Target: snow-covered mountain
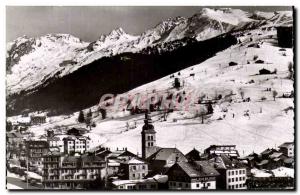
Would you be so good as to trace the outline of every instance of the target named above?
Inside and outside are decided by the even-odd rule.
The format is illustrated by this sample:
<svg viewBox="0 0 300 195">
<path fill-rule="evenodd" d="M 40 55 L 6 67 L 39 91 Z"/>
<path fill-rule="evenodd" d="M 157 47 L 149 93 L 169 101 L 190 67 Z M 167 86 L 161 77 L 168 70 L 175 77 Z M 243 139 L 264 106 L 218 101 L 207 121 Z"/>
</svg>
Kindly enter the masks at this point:
<svg viewBox="0 0 300 195">
<path fill-rule="evenodd" d="M 8 70 L 7 87 L 11 94 L 45 83 L 49 78 L 58 77 L 55 84 L 51 85 L 48 90 L 37 89 L 37 99 L 26 99 L 26 92 L 10 102 L 18 101 L 22 104 L 41 102 L 46 106 L 57 102 L 58 107 L 62 107 L 82 95 L 80 101 L 73 101 L 74 105 L 86 103 L 84 112 L 92 111 L 92 120 L 95 124 L 89 135 L 93 141 L 94 146 L 102 145 L 113 148 L 124 147 L 135 153 L 141 153 L 141 148 L 138 144 L 141 140 L 140 134 L 143 124 L 143 114 L 136 114 L 126 110 L 129 101 L 122 104 L 121 98 L 142 96 L 144 101 L 152 100 L 152 97 L 173 96 L 176 104 L 173 111 L 165 115 L 164 110 L 159 110 L 152 113 L 153 124 L 157 133 L 157 145 L 164 147 L 176 147 L 186 153 L 195 147 L 201 151 L 212 144 L 236 144 L 241 156 L 254 152 L 260 152 L 266 148 L 275 147 L 284 142 L 294 140 L 294 99 L 291 95 L 294 89 L 293 72 L 293 48 L 279 48 L 275 26 L 293 24 L 292 12 L 262 12 L 248 13 L 240 10 L 228 9 L 204 9 L 187 19 L 180 17 L 164 21 L 153 28 L 138 36 L 132 36 L 119 29 L 101 37 L 93 43 L 87 43 L 69 35 L 48 35 L 38 38 L 29 38 L 23 37 L 8 45 Z M 47 123 L 30 127 L 29 131 L 33 132 L 37 138 L 45 134 L 47 129 L 58 128 L 85 127 L 85 123 L 78 123 L 78 112 L 49 116 Z M 100 98 L 100 89 L 106 88 L 109 93 L 122 92 L 114 98 L 120 100 L 120 106 L 115 107 L 110 99 L 98 104 L 89 101 L 92 95 Z M 201 112 L 208 109 L 198 100 L 213 100 L 213 113 L 206 115 L 202 124 Z M 19 112 L 17 116 L 7 117 L 12 122 L 24 119 Z M 100 108 L 106 110 L 106 119 L 102 119 Z M 179 79 L 180 87 L 174 88 L 175 77 Z M 136 128 L 127 129 L 127 124 L 136 123 Z M 261 70 L 273 72 L 273 74 L 260 74 Z M 153 69 L 165 74 L 147 76 L 156 73 Z M 134 101 L 130 101 L 131 106 L 139 105 Z M 124 90 L 116 90 L 115 83 Z M 223 44 L 223 48 L 213 48 Z M 54 94 L 50 99 L 49 91 Z M 109 65 L 118 67 L 109 69 Z M 68 94 L 72 97 L 59 96 Z M 223 33 L 227 34 L 212 38 Z M 55 95 L 60 97 L 55 100 Z"/>
<path fill-rule="evenodd" d="M 189 18 L 178 17 L 174 18 L 170 18 L 162 22 L 138 36 L 134 36 L 126 33 L 122 28 L 116 29 L 107 35 L 101 35 L 99 39 L 90 43 L 84 42 L 74 36 L 65 34 L 51 34 L 35 38 L 21 37 L 12 42 L 7 44 L 7 95 L 9 96 L 30 90 L 37 90 L 39 86 L 44 85 L 48 82 L 72 73 L 81 67 L 89 64 L 96 60 L 106 56 L 112 56 L 126 52 L 131 52 L 135 53 L 150 47 L 158 47 L 162 50 L 169 50 L 186 44 L 179 41 L 185 38 L 192 38 L 201 41 L 208 39 L 233 30 L 243 30 L 264 25 L 277 25 L 291 23 L 292 19 L 292 12 L 281 12 L 267 13 L 261 12 L 249 13 L 241 10 L 228 8 L 224 9 L 212 9 L 204 8 Z M 168 47 L 164 47 L 164 43 L 169 43 L 178 40 L 175 47 L 169 44 Z"/>
<path fill-rule="evenodd" d="M 286 141 L 293 141 L 294 131 L 294 97 L 283 97 L 283 94 L 289 94 L 294 89 L 289 66 L 293 61 L 293 48 L 281 48 L 276 45 L 277 40 L 275 28 L 269 31 L 260 29 L 251 29 L 243 33 L 237 32 L 235 34 L 240 42 L 218 53 L 214 56 L 201 63 L 182 69 L 171 74 L 128 91 L 115 97 L 117 99 L 123 97 L 134 97 L 138 95 L 149 98 L 159 96 L 173 94 L 175 103 L 181 98 L 182 104 L 175 104 L 175 109 L 166 116 L 166 120 L 162 120 L 165 112 L 157 111 L 152 113 L 153 124 L 157 133 L 156 139 L 159 146 L 164 147 L 176 147 L 186 154 L 195 147 L 201 151 L 212 144 L 236 144 L 241 156 L 254 152 L 260 152 L 266 148 L 275 147 Z M 91 109 L 93 113 L 93 121 L 96 125 L 89 134 L 95 143 L 114 149 L 118 147 L 126 147 L 134 153 L 142 153 L 139 144 L 141 140 L 140 134 L 143 124 L 144 114 L 132 114 L 124 109 L 126 104 L 117 108 L 111 104 L 112 98 L 99 105 L 106 109 L 107 118 L 103 121 L 98 104 L 84 110 L 85 114 Z M 30 130 L 38 136 L 45 134 L 46 129 L 57 127 L 82 127 L 86 125 L 77 123 L 78 112 L 68 115 L 49 117 L 50 122 L 39 126 L 33 126 Z M 205 117 L 203 124 L 199 113 L 206 105 L 197 103 L 199 97 L 216 100 L 213 106 L 214 113 Z M 260 69 L 266 69 L 272 71 L 277 70 L 275 74 L 259 74 Z M 177 89 L 172 86 L 176 76 L 179 80 L 182 87 Z M 127 124 L 136 123 L 136 128 L 127 129 Z M 8 118 L 11 120 L 18 120 L 20 116 Z M 236 62 L 234 66 L 230 66 L 230 62 Z M 278 92 L 275 98 L 273 97 L 274 91 Z M 131 101 L 134 107 L 136 105 L 135 101 Z M 189 98 L 193 96 L 197 98 Z"/>
</svg>

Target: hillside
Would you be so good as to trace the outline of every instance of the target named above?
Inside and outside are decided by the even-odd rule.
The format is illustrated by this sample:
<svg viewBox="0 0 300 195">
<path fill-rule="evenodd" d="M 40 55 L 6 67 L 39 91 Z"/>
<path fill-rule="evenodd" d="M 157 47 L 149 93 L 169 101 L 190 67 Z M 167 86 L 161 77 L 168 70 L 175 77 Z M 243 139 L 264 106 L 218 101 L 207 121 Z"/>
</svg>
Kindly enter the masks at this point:
<svg viewBox="0 0 300 195">
<path fill-rule="evenodd" d="M 74 36 L 66 34 L 49 34 L 39 37 L 35 37 L 29 38 L 25 36 L 19 38 L 12 42 L 7 44 L 7 76 L 6 81 L 8 98 L 14 95 L 23 94 L 30 90 L 38 90 L 41 85 L 46 85 L 48 81 L 58 79 L 70 74 L 78 69 L 104 57 L 114 56 L 120 54 L 128 52 L 137 53 L 148 47 L 154 47 L 159 46 L 160 50 L 165 51 L 170 51 L 170 47 L 168 48 L 163 47 L 163 44 L 188 38 L 204 41 L 222 34 L 234 31 L 257 28 L 263 25 L 270 26 L 292 24 L 292 12 L 278 12 L 274 13 L 262 12 L 249 13 L 238 9 L 223 8 L 217 9 L 212 9 L 204 8 L 189 18 L 180 17 L 170 18 L 161 22 L 154 27 L 137 36 L 130 35 L 121 28 L 116 29 L 106 35 L 99 35 L 99 39 L 92 42 L 84 42 Z"/>
<path fill-rule="evenodd" d="M 282 98 L 283 93 L 289 93 L 294 90 L 288 67 L 289 63 L 293 63 L 293 49 L 278 47 L 275 29 L 264 30 L 262 28 L 235 33 L 239 43 L 219 52 L 205 61 L 183 69 L 174 71 L 174 77 L 179 78 L 181 86 L 178 90 L 173 87 L 174 78 L 171 74 L 152 82 L 140 86 L 122 94 L 123 97 L 142 95 L 149 98 L 156 95 L 163 96 L 171 93 L 175 96 L 180 93 L 182 97 L 182 104 L 176 104 L 174 111 L 169 113 L 165 121 L 160 118 L 164 115 L 163 111 L 152 112 L 155 129 L 157 133 L 157 145 L 164 147 L 177 147 L 185 153 L 195 147 L 201 151 L 212 144 L 236 144 L 242 156 L 253 152 L 260 152 L 267 147 L 275 147 L 286 141 L 294 141 L 294 98 Z M 133 152 L 141 154 L 140 144 L 141 140 L 140 134 L 143 123 L 143 114 L 131 115 L 129 111 L 123 110 L 128 104 L 122 104 L 117 108 L 106 103 L 112 100 L 108 100 L 98 105 L 91 107 L 93 113 L 93 121 L 97 124 L 90 133 L 97 144 L 101 143 L 109 148 L 126 147 Z M 37 135 L 45 134 L 44 130 L 56 126 L 86 126 L 77 122 L 78 112 L 71 115 L 51 117 L 49 123 L 38 126 L 33 126 L 30 130 Z M 207 109 L 205 105 L 197 103 L 199 98 L 205 95 L 204 99 L 215 100 L 213 105 L 214 113 L 205 116 L 202 125 L 201 111 Z M 106 106 L 107 118 L 103 120 L 98 110 L 99 106 Z M 276 74 L 259 74 L 259 70 L 264 68 L 273 72 L 276 68 Z M 126 123 L 136 122 L 137 127 L 127 130 Z M 9 120 L 17 120 L 21 116 L 9 117 Z M 279 94 L 273 100 L 273 90 Z M 234 66 L 229 66 L 229 62 L 236 62 Z M 118 99 L 122 95 L 115 97 Z"/>
</svg>

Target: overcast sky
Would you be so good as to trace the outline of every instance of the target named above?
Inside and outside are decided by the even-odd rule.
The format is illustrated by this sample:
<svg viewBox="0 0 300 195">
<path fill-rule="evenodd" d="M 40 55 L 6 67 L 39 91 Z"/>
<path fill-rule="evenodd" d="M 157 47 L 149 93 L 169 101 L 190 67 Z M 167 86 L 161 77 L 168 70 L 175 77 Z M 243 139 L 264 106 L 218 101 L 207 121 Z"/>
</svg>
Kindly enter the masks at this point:
<svg viewBox="0 0 300 195">
<path fill-rule="evenodd" d="M 115 28 L 122 27 L 127 33 L 137 35 L 154 26 L 161 21 L 171 17 L 181 16 L 190 17 L 203 7 L 153 7 L 87 7 L 61 7 L 57 6 L 49 7 L 7 6 L 6 9 L 6 40 L 11 41 L 21 36 L 26 35 L 29 37 L 34 37 L 44 35 L 50 33 L 68 33 L 80 38 L 85 41 L 93 41 L 99 38 L 101 34 L 106 34 Z M 235 7 L 250 12 L 255 10 L 266 11 L 291 10 L 291 7 Z"/>
</svg>

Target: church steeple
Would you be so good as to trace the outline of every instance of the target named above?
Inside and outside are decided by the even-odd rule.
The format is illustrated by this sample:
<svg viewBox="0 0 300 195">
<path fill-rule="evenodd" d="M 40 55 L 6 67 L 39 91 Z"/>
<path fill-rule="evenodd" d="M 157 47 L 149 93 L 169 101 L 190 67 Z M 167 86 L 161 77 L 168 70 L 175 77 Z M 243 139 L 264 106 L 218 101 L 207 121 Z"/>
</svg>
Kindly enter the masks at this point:
<svg viewBox="0 0 300 195">
<path fill-rule="evenodd" d="M 152 125 L 152 121 L 151 117 L 148 112 L 147 110 L 145 113 L 144 126 L 143 124 L 141 135 L 142 133 L 142 158 L 145 159 L 147 158 L 156 151 L 156 131 L 154 130 L 154 126 Z"/>
</svg>

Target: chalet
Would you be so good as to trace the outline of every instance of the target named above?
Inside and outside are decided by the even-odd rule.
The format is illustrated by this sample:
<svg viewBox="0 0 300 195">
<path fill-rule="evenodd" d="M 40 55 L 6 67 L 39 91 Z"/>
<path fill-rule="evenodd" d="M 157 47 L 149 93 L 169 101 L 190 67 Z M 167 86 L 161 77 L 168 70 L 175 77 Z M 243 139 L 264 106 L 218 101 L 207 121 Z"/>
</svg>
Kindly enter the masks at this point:
<svg viewBox="0 0 300 195">
<path fill-rule="evenodd" d="M 281 145 L 279 147 L 280 152 L 281 152 L 287 156 L 288 157 L 294 157 L 294 143 L 292 142 L 286 142 Z"/>
<path fill-rule="evenodd" d="M 239 157 L 239 154 L 237 150 L 236 149 L 236 145 L 211 145 L 211 146 L 207 148 L 204 150 L 204 154 L 207 154 L 209 158 L 217 156 L 221 156 L 223 154 L 233 158 L 235 158 Z"/>
<path fill-rule="evenodd" d="M 262 69 L 260 69 L 259 72 L 260 75 L 269 74 L 271 74 L 271 71 L 264 68 Z"/>
<path fill-rule="evenodd" d="M 255 63 L 258 64 L 264 64 L 265 62 L 264 61 L 259 59 L 260 60 L 256 60 Z"/>
<path fill-rule="evenodd" d="M 119 172 L 120 178 L 124 179 L 125 180 L 136 180 L 143 179 L 148 173 L 148 166 L 147 162 L 137 158 L 133 158 L 129 160 L 124 162 L 121 162 L 120 164 L 120 168 Z"/>
<path fill-rule="evenodd" d="M 235 189 L 246 189 L 246 183 L 247 173 L 246 166 L 245 166 L 237 160 L 235 159 L 230 159 L 230 157 L 226 155 L 223 154 L 221 155 L 209 160 L 210 165 L 214 167 L 220 174 L 220 175 L 217 179 L 217 189 L 230 189 L 228 190 Z"/>
<path fill-rule="evenodd" d="M 232 62 L 229 62 L 229 66 L 235 66 L 239 64 L 235 62 L 230 61 Z"/>
<path fill-rule="evenodd" d="M 84 128 L 74 128 L 76 127 L 69 129 L 67 132 L 68 135 L 80 136 L 84 134 L 88 133 L 88 130 Z"/>
<path fill-rule="evenodd" d="M 44 123 L 46 123 L 46 116 L 32 116 L 31 115 L 30 120 L 31 125 L 38 125 Z"/>
<path fill-rule="evenodd" d="M 169 189 L 178 190 L 207 190 L 216 189 L 216 177 L 220 175 L 219 174 L 215 169 L 208 164 L 200 161 L 197 161 L 193 162 L 177 162 L 171 167 L 169 169 L 166 173 L 167 176 L 168 174 L 168 183 Z"/>
</svg>

